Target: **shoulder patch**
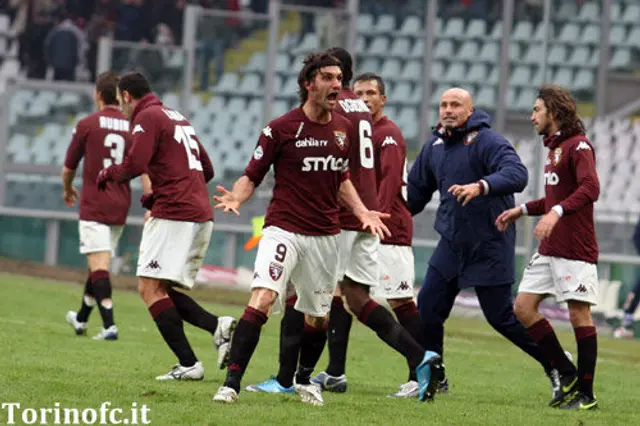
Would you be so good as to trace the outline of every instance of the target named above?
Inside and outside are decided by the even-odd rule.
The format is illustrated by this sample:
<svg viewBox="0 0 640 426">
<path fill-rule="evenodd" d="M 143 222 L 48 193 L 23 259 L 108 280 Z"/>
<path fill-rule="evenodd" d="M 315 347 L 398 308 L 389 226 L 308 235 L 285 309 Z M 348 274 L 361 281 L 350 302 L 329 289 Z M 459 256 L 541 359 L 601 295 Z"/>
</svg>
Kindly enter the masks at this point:
<svg viewBox="0 0 640 426">
<path fill-rule="evenodd" d="M 586 150 L 591 150 L 591 148 L 589 144 L 585 141 L 581 141 L 578 145 L 575 150 L 578 151 L 583 149 Z"/>
<path fill-rule="evenodd" d="M 389 145 L 397 145 L 397 143 L 393 137 L 391 136 L 387 136 L 384 140 L 382 144 L 382 147 Z"/>
</svg>

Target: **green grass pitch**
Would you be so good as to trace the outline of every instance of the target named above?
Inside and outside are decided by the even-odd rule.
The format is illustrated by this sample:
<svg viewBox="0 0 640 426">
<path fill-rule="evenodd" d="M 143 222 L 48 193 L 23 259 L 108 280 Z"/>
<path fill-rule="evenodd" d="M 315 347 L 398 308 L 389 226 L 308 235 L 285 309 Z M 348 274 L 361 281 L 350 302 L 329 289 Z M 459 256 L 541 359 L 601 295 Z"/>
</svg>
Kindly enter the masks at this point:
<svg viewBox="0 0 640 426">
<path fill-rule="evenodd" d="M 120 331 L 120 340 L 116 342 L 93 341 L 90 337 L 76 337 L 64 320 L 66 311 L 78 309 L 81 286 L 19 276 L 0 275 L 0 366 L 0 402 L 20 402 L 22 407 L 41 408 L 54 407 L 97 408 L 107 400 L 115 407 L 128 409 L 135 403 L 148 406 L 151 424 L 160 425 L 432 425 L 640 425 L 640 341 L 614 341 L 608 336 L 601 336 L 595 386 L 601 409 L 594 412 L 565 412 L 545 406 L 550 397 L 550 384 L 538 365 L 496 333 L 482 319 L 452 318 L 447 324 L 445 346 L 446 365 L 451 388 L 450 394 L 438 395 L 433 403 L 387 398 L 407 376 L 405 361 L 362 325 L 354 322 L 349 348 L 347 370 L 349 388 L 346 394 L 325 393 L 325 407 L 314 407 L 303 404 L 294 396 L 242 393 L 236 405 L 216 405 L 210 400 L 224 379 L 224 372 L 215 368 L 215 355 L 209 334 L 186 325 L 187 334 L 199 358 L 205 364 L 205 379 L 200 382 L 156 382 L 153 377 L 167 372 L 175 362 L 138 295 L 132 292 L 118 291 L 114 293 L 115 318 Z M 267 324 L 245 377 L 244 385 L 265 379 L 277 369 L 279 324 L 281 317 L 277 314 Z M 244 307 L 204 303 L 216 315 L 241 316 Z M 570 331 L 561 331 L 559 336 L 564 346 L 576 356 L 574 339 Z M 97 333 L 101 324 L 98 313 L 95 309 L 89 323 L 89 336 Z M 0 411 L 0 424 L 8 424 L 7 409 Z M 326 367 L 326 350 L 318 367 Z"/>
</svg>

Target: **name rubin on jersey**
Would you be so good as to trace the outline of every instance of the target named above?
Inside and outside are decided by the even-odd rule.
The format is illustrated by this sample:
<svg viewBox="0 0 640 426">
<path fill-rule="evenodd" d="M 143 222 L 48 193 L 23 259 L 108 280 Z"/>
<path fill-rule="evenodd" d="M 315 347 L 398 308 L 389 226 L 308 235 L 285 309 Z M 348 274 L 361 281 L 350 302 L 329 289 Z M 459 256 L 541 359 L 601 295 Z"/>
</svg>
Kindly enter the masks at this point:
<svg viewBox="0 0 640 426">
<path fill-rule="evenodd" d="M 129 132 L 130 124 L 128 120 L 126 120 L 103 116 L 99 116 L 99 127 L 103 129 L 111 130 L 112 131 Z"/>
</svg>

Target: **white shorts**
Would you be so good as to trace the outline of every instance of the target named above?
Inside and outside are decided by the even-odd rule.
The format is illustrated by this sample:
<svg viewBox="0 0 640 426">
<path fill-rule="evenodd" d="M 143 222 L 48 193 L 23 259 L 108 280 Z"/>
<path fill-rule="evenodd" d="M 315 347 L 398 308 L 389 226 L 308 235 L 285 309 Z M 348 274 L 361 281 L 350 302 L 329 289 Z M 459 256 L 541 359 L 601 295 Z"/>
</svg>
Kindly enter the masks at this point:
<svg viewBox="0 0 640 426">
<path fill-rule="evenodd" d="M 535 253 L 532 258 L 529 265 L 525 268 L 518 292 L 547 295 L 553 295 L 559 303 L 571 300 L 585 302 L 593 305 L 597 304 L 598 275 L 596 265 L 586 262 L 542 255 Z"/>
<path fill-rule="evenodd" d="M 380 244 L 378 251 L 381 268 L 381 275 L 379 285 L 372 290 L 372 294 L 378 297 L 388 299 L 402 299 L 414 297 L 414 283 L 415 279 L 414 266 L 414 258 L 411 246 L 388 245 Z"/>
<path fill-rule="evenodd" d="M 315 317 L 323 317 L 329 312 L 334 291 L 337 283 L 336 276 L 338 249 L 338 235 L 316 236 L 309 236 L 289 232 L 277 227 L 270 226 L 264 229 L 263 234 L 258 246 L 255 263 L 254 276 L 251 288 L 266 288 L 277 292 L 279 296 L 278 302 L 282 307 L 282 300 L 286 295 L 287 283 L 291 282 L 295 286 L 297 295 L 296 310 Z M 275 313 L 280 310 L 276 306 Z"/>
<path fill-rule="evenodd" d="M 202 264 L 207 251 L 214 223 L 210 221 L 200 223 L 156 218 L 151 217 L 144 225 L 140 246 L 140 251 L 136 274 L 138 276 L 172 281 L 183 288 L 191 289 L 194 285 L 196 276 Z"/>
<path fill-rule="evenodd" d="M 79 229 L 80 245 L 79 250 L 81 254 L 87 254 L 99 252 L 111 252 L 112 256 L 117 246 L 124 227 L 124 225 L 110 225 L 97 222 L 80 220 L 79 223 Z"/>
<path fill-rule="evenodd" d="M 338 272 L 337 276 L 339 281 L 345 276 L 360 284 L 373 287 L 378 285 L 380 277 L 379 271 L 378 258 L 379 237 L 369 233 L 347 230 L 343 230 L 339 235 L 339 249 Z"/>
</svg>

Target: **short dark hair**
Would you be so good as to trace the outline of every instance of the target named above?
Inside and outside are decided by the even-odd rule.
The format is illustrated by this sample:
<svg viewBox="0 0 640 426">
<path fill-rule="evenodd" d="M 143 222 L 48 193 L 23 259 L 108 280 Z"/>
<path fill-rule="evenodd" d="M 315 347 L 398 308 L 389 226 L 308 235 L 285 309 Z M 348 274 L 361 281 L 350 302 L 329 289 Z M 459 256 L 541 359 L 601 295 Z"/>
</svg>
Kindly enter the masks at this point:
<svg viewBox="0 0 640 426">
<path fill-rule="evenodd" d="M 584 124 L 578 114 L 576 102 L 572 96 L 570 91 L 558 85 L 550 84 L 545 84 L 540 89 L 537 97 L 543 101 L 548 112 L 555 121 L 561 131 L 566 134 L 571 135 L 582 133 L 586 133 Z"/>
<path fill-rule="evenodd" d="M 303 61 L 303 67 L 300 72 L 298 77 L 299 95 L 301 103 L 305 103 L 308 96 L 308 91 L 305 86 L 305 84 L 311 82 L 315 77 L 319 69 L 329 66 L 336 66 L 340 67 L 341 65 L 340 61 L 335 57 L 326 53 L 312 53 L 306 56 Z"/>
<path fill-rule="evenodd" d="M 343 74 L 343 78 L 342 83 L 343 87 L 349 87 L 350 82 L 353 77 L 353 60 L 351 54 L 345 49 L 341 47 L 333 47 L 328 49 L 326 53 L 337 58 L 341 62 L 341 66 Z"/>
<path fill-rule="evenodd" d="M 125 74 L 121 76 L 119 80 L 118 87 L 121 93 L 126 91 L 135 99 L 139 99 L 151 92 L 151 88 L 149 83 L 147 79 L 139 72 L 131 72 Z"/>
<path fill-rule="evenodd" d="M 354 83 L 354 87 L 357 82 L 376 81 L 379 91 L 381 95 L 386 95 L 386 87 L 384 81 L 380 75 L 373 72 L 368 72 L 361 74 L 355 78 Z"/>
<path fill-rule="evenodd" d="M 111 72 L 104 72 L 97 76 L 96 81 L 96 91 L 100 94 L 105 105 L 118 105 L 117 94 L 117 90 L 119 78 L 115 73 Z"/>
</svg>

